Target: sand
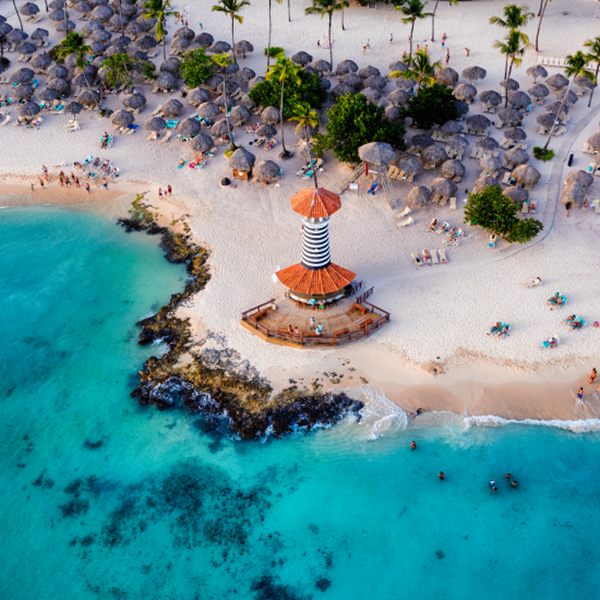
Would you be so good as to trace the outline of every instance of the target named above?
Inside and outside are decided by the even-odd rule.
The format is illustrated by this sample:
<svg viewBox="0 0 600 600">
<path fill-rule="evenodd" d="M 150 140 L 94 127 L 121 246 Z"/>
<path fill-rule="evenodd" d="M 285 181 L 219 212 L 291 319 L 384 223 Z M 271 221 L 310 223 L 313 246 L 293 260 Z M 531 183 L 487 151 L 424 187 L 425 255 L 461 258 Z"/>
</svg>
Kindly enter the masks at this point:
<svg viewBox="0 0 600 600">
<path fill-rule="evenodd" d="M 590 161 L 580 150 L 600 119 L 600 95 L 588 110 L 586 94 L 571 110 L 567 134 L 550 142 L 558 157 L 549 163 L 530 160 L 543 176 L 532 192 L 545 231 L 530 244 L 510 246 L 502 241 L 491 251 L 483 231 L 463 225 L 462 202 L 480 172 L 477 161 L 464 158 L 468 173 L 459 187 L 458 211 L 431 206 L 413 210 L 414 226 L 400 230 L 383 194 L 366 195 L 371 180 L 359 179 L 359 194 L 344 193 L 342 210 L 333 217 L 330 227 L 334 262 L 352 270 L 375 291 L 371 301 L 392 313 L 392 323 L 367 340 L 334 350 L 300 350 L 267 344 L 240 327 L 240 312 L 274 297 L 282 298 L 285 290 L 271 279 L 274 271 L 300 260 L 299 218 L 291 211 L 288 198 L 308 184 L 294 175 L 303 162 L 297 155 L 288 162 L 278 159 L 281 144 L 270 152 L 249 145 L 253 138 L 238 127 L 236 140 L 256 154 L 257 160 L 273 159 L 284 171 L 278 186 L 238 181 L 235 189 L 220 187 L 220 179 L 231 175 L 221 147 L 203 169 L 175 168 L 180 158 L 189 159 L 192 153 L 177 139 L 166 144 L 148 143 L 142 130 L 132 136 L 116 135 L 112 149 L 99 150 L 99 138 L 111 125 L 91 111 L 80 114 L 81 131 L 66 133 L 67 116 L 47 116 L 40 130 L 0 127 L 1 185 L 24 185 L 20 203 L 113 202 L 118 195 L 146 191 L 166 223 L 186 213 L 196 239 L 211 250 L 212 281 L 184 312 L 193 318 L 198 337 L 236 349 L 280 388 L 293 379 L 307 383 L 331 369 L 346 376 L 337 385 L 324 378 L 326 388 L 377 383 L 400 406 L 447 409 L 466 414 L 496 414 L 510 418 L 586 418 L 574 400 L 573 391 L 599 360 L 600 331 L 590 326 L 574 333 L 561 323 L 569 310 L 591 323 L 600 319 L 599 215 L 575 210 L 568 217 L 556 201 L 567 171 L 565 156 L 574 151 L 574 169 L 586 169 Z M 491 44 L 505 32 L 488 24 L 489 16 L 501 13 L 502 1 L 439 4 L 436 26 L 438 41 L 428 45 L 434 59 L 444 59 L 439 40 L 445 31 L 451 51 L 450 65 L 460 73 L 466 66 L 479 65 L 487 70 L 487 78 L 477 84 L 478 91 L 498 89 L 505 63 Z M 408 27 L 401 23 L 399 14 L 380 4 L 376 10 L 352 6 L 345 11 L 345 33 L 340 30 L 339 15 L 334 16 L 334 64 L 349 57 L 361 67 L 371 63 L 387 74 L 387 66 L 407 49 Z M 560 58 L 582 48 L 583 41 L 596 35 L 596 2 L 574 0 L 567 6 L 550 3 L 542 27 L 540 55 Z M 283 45 L 288 55 L 307 49 L 314 57 L 329 60 L 329 51 L 315 47 L 326 28 L 326 20 L 301 15 L 308 1 L 292 5 L 292 23 L 287 23 L 287 6 L 273 4 L 273 45 Z M 84 191 L 59 189 L 55 176 L 91 154 L 110 159 L 123 173 L 108 191 L 94 185 L 88 197 Z M 457 248 L 448 249 L 449 264 L 416 269 L 409 253 L 441 246 L 441 239 L 425 230 L 433 216 L 464 228 L 467 236 Z M 263 74 L 266 62 L 261 52 L 266 36 L 267 0 L 253 0 L 242 25 L 236 26 L 236 40 L 247 39 L 255 45 L 255 52 L 239 63 Z M 230 40 L 230 23 L 224 16 L 190 5 L 189 26 L 199 33 L 199 21 L 217 39 Z M 331 189 L 349 170 L 328 154 L 318 183 Z M 529 148 L 544 143 L 534 119 L 545 110 L 535 105 L 525 122 Z M 139 87 L 150 102 L 135 120 L 140 126 L 169 95 L 153 95 L 146 86 Z M 521 67 L 512 74 L 525 92 L 531 84 L 525 70 L 538 61 L 536 53 L 528 49 Z M 500 341 L 485 334 L 498 319 L 511 324 L 511 337 Z M 43 163 L 51 169 L 51 189 L 29 192 L 29 183 L 38 181 Z M 549 311 L 544 300 L 557 290 L 569 297 L 564 311 Z M 430 20 L 416 24 L 415 43 L 428 44 Z M 171 206 L 158 205 L 157 188 L 173 185 Z M 393 183 L 402 209 L 412 185 Z M 556 351 L 543 350 L 540 343 L 554 334 L 562 340 Z M 293 124 L 285 125 L 288 148 L 294 151 L 298 139 Z M 442 365 L 445 373 L 433 378 L 424 368 L 432 362 Z M 538 275 L 545 281 L 541 287 L 530 290 L 521 286 Z M 421 174 L 414 184 L 428 185 L 438 170 Z M 121 108 L 120 97 L 111 95 L 106 102 L 113 109 Z M 5 187 L 1 205 L 17 202 Z M 594 413 L 597 396 L 589 389 L 590 412 Z M 46 17 L 38 25 L 52 30 L 53 42 L 58 40 Z M 471 106 L 470 115 L 482 112 L 477 99 Z M 195 112 L 186 102 L 182 119 Z M 371 48 L 363 57 L 362 46 L 369 38 Z M 23 66 L 12 52 L 13 69 Z M 535 20 L 525 30 L 534 38 Z M 492 127 L 491 134 L 500 141 L 502 132 Z M 596 181 L 589 197 L 600 196 Z M 395 89 L 389 82 L 385 94 Z"/>
</svg>

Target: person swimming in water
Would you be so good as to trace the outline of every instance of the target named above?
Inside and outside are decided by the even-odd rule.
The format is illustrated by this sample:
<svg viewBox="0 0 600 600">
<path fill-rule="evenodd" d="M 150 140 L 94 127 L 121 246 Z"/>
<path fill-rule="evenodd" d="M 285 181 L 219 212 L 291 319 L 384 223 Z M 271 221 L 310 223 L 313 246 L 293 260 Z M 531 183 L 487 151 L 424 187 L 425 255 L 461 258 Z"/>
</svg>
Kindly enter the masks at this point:
<svg viewBox="0 0 600 600">
<path fill-rule="evenodd" d="M 438 474 L 439 478 L 439 479 L 443 481 L 445 479 L 445 475 L 443 471 L 440 471 L 439 476 Z"/>
<path fill-rule="evenodd" d="M 414 442 L 413 440 L 410 446 L 412 450 L 415 450 L 417 447 L 415 440 Z"/>
</svg>

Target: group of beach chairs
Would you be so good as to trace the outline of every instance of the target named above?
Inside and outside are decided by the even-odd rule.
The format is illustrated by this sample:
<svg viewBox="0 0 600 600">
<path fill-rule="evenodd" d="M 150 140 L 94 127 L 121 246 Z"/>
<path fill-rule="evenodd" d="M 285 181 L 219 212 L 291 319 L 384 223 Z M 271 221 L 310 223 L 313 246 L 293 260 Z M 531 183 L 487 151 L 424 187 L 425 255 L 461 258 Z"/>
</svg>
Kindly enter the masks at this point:
<svg viewBox="0 0 600 600">
<path fill-rule="evenodd" d="M 574 330 L 578 330 L 584 327 L 586 323 L 584 319 L 579 318 L 576 314 L 574 314 L 567 317 L 563 323 L 570 328 Z"/>
<path fill-rule="evenodd" d="M 400 169 L 396 166 L 392 165 L 389 168 L 386 174 L 389 178 L 394 180 L 401 181 L 411 182 L 414 180 L 415 174 L 414 172 L 408 173 Z"/>
<path fill-rule="evenodd" d="M 510 325 L 505 323 L 498 322 L 489 329 L 488 335 L 495 337 L 499 339 L 509 336 Z"/>
<path fill-rule="evenodd" d="M 553 310 L 560 307 L 564 306 L 567 302 L 567 298 L 558 292 L 556 292 L 553 296 L 546 300 L 546 304 Z"/>
<path fill-rule="evenodd" d="M 487 151 L 480 147 L 474 147 L 469 157 L 473 159 L 479 160 L 485 156 L 492 155 L 490 156 L 498 157 L 500 151 L 496 150 L 492 151 Z"/>
<path fill-rule="evenodd" d="M 316 158 L 311 160 L 298 171 L 296 173 L 297 176 L 303 178 L 301 179 L 309 180 L 313 177 L 316 170 L 323 171 L 322 167 L 323 163 L 323 159 L 319 158 Z"/>
<path fill-rule="evenodd" d="M 74 162 L 74 167 L 78 170 L 84 172 L 88 179 L 95 180 L 97 177 L 109 179 L 115 179 L 121 175 L 121 170 L 113 165 L 111 163 L 109 159 L 102 161 L 100 157 L 95 158 L 91 155 L 90 155 L 81 162 L 78 161 Z"/>
<path fill-rule="evenodd" d="M 445 245 L 453 246 L 454 247 L 458 246 L 459 238 L 461 237 L 465 237 L 465 233 L 460 229 L 452 228 L 448 222 L 438 223 L 437 219 L 434 218 L 431 222 L 428 228 L 428 231 L 440 235 L 445 235 L 446 237 Z"/>
<path fill-rule="evenodd" d="M 447 263 L 448 261 L 446 254 L 445 248 L 441 248 L 438 250 L 434 249 L 431 251 L 427 249 L 422 249 L 420 256 L 418 252 L 413 252 L 411 256 L 415 264 L 420 267 L 424 265 L 433 266 L 434 264 Z M 439 258 L 437 257 L 439 252 Z"/>
</svg>

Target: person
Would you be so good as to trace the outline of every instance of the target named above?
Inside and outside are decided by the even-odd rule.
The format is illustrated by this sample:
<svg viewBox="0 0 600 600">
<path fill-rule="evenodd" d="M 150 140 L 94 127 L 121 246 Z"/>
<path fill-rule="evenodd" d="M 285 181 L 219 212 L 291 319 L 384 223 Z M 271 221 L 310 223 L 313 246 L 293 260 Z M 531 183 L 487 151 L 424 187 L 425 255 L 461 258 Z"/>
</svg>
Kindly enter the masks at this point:
<svg viewBox="0 0 600 600">
<path fill-rule="evenodd" d="M 59 175 L 59 179 L 61 187 L 64 185 L 64 180 L 65 176 L 63 171 L 60 171 Z"/>
<path fill-rule="evenodd" d="M 418 43 L 416 46 L 416 52 L 418 53 L 420 50 L 420 46 Z"/>
<path fill-rule="evenodd" d="M 497 487 L 493 486 L 492 485 L 491 491 L 494 495 L 497 491 Z"/>
<path fill-rule="evenodd" d="M 40 179 L 40 186 L 43 190 L 44 188 L 44 183 L 43 179 Z"/>
<path fill-rule="evenodd" d="M 561 293 L 557 292 L 550 298 L 550 302 L 552 303 L 556 303 L 558 300 L 560 294 Z"/>
<path fill-rule="evenodd" d="M 412 450 L 415 450 L 417 447 L 415 440 L 414 442 L 413 440 L 410 446 Z"/>
<path fill-rule="evenodd" d="M 78 179 L 76 176 L 75 181 L 75 185 L 78 190 L 80 187 L 79 177 Z"/>
<path fill-rule="evenodd" d="M 470 56 L 470 50 L 469 48 L 465 48 L 467 58 L 468 57 Z"/>
<path fill-rule="evenodd" d="M 572 314 L 574 315 L 569 315 L 566 320 L 567 322 L 571 322 L 575 320 L 576 319 L 576 315 Z"/>
<path fill-rule="evenodd" d="M 366 48 L 369 49 L 370 49 L 370 41 L 371 40 L 367 39 L 366 44 Z"/>
<path fill-rule="evenodd" d="M 444 48 L 445 46 L 446 41 L 447 37 L 446 33 L 444 33 L 442 37 L 441 47 Z"/>
<path fill-rule="evenodd" d="M 488 484 L 491 489 L 493 489 L 495 485 L 495 480 L 490 480 L 489 484 Z"/>
<path fill-rule="evenodd" d="M 443 481 L 445 479 L 445 475 L 443 471 L 440 471 L 439 476 L 438 474 L 439 478 L 439 479 Z"/>
<path fill-rule="evenodd" d="M 167 190 L 168 195 L 171 196 L 172 192 L 172 188 L 171 185 L 168 185 Z"/>
<path fill-rule="evenodd" d="M 448 47 L 446 54 L 445 65 L 445 66 L 449 66 L 448 65 L 450 61 L 450 51 Z"/>
<path fill-rule="evenodd" d="M 90 193 L 90 186 L 88 182 L 86 182 L 85 185 L 85 189 L 87 193 Z"/>
<path fill-rule="evenodd" d="M 319 324 L 316 329 L 316 332 L 317 336 L 321 336 L 323 331 L 323 326 L 320 324 Z"/>
<path fill-rule="evenodd" d="M 433 218 L 429 226 L 429 231 L 434 231 L 436 227 L 438 222 L 436 218 Z"/>
<path fill-rule="evenodd" d="M 389 38 L 389 43 L 392 44 L 393 42 L 393 33 L 390 33 Z"/>
<path fill-rule="evenodd" d="M 518 481 L 514 480 L 512 481 L 510 482 L 512 483 L 510 483 L 513 488 L 517 488 L 519 484 Z"/>
<path fill-rule="evenodd" d="M 365 55 L 366 53 L 366 46 L 363 46 L 362 50 L 362 54 Z"/>
<path fill-rule="evenodd" d="M 582 401 L 583 399 L 583 387 L 580 387 L 578 392 L 577 393 L 577 399 L 578 401 Z"/>
<path fill-rule="evenodd" d="M 556 338 L 553 337 L 548 340 L 550 348 L 556 348 L 557 346 L 557 342 Z"/>
<path fill-rule="evenodd" d="M 288 327 L 288 333 L 292 335 L 294 334 L 294 332 L 293 328 L 291 324 L 289 324 Z"/>
<path fill-rule="evenodd" d="M 428 53 L 428 44 L 426 44 L 425 47 L 424 51 L 427 55 Z"/>
<path fill-rule="evenodd" d="M 533 283 L 536 287 L 537 286 L 542 284 L 542 281 L 540 277 L 536 277 Z"/>
<path fill-rule="evenodd" d="M 316 45 L 317 43 L 317 48 L 320 48 L 321 46 L 320 40 L 317 40 Z"/>
<path fill-rule="evenodd" d="M 102 181 L 102 186 L 106 189 L 108 189 L 108 183 L 106 178 L 103 178 Z"/>
<path fill-rule="evenodd" d="M 512 474 L 508 473 L 510 474 L 505 475 L 505 478 L 510 481 L 512 478 Z"/>
<path fill-rule="evenodd" d="M 593 368 L 589 379 L 588 384 L 590 384 L 594 383 L 597 373 L 597 372 L 596 368 Z"/>
<path fill-rule="evenodd" d="M 312 330 L 314 330 L 316 326 L 316 319 L 313 315 L 310 320 L 311 323 L 310 328 Z"/>
<path fill-rule="evenodd" d="M 159 187 L 158 190 L 158 195 L 159 199 L 162 199 L 163 195 L 162 188 Z"/>
<path fill-rule="evenodd" d="M 294 336 L 299 337 L 300 337 L 300 333 L 297 327 L 295 327 L 294 330 Z"/>
<path fill-rule="evenodd" d="M 402 57 L 403 61 L 405 59 L 407 55 L 406 51 L 403 51 Z"/>
<path fill-rule="evenodd" d="M 34 185 L 32 182 L 30 188 L 33 193 L 34 190 Z"/>
</svg>

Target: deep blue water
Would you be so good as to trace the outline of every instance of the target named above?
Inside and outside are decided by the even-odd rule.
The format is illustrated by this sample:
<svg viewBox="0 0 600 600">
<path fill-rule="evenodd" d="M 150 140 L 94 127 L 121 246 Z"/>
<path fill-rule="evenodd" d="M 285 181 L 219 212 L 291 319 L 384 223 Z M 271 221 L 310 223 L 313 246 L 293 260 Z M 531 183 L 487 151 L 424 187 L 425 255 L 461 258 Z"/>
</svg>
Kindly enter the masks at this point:
<svg viewBox="0 0 600 600">
<path fill-rule="evenodd" d="M 136 373 L 152 350 L 137 347 L 135 322 L 156 310 L 184 285 L 185 269 L 166 263 L 154 237 L 124 233 L 112 220 L 86 209 L 38 207 L 0 210 L 0 287 L 2 300 L 0 380 L 1 436 L 0 455 L 0 600 L 193 599 L 405 599 L 526 598 L 565 599 L 598 598 L 600 582 L 598 534 L 600 435 L 578 434 L 547 427 L 508 426 L 493 428 L 467 427 L 461 419 L 447 419 L 443 425 L 404 429 L 401 413 L 384 436 L 373 440 L 375 417 L 367 415 L 363 423 L 346 422 L 330 430 L 264 443 L 245 443 L 202 433 L 197 417 L 138 406 L 129 396 Z M 502 478 L 509 470 L 521 483 L 512 490 Z M 492 496 L 487 481 L 495 477 L 500 491 Z M 408 447 L 413 438 L 419 445 L 415 452 Z M 441 469 L 447 474 L 443 483 L 436 476 Z"/>
</svg>

